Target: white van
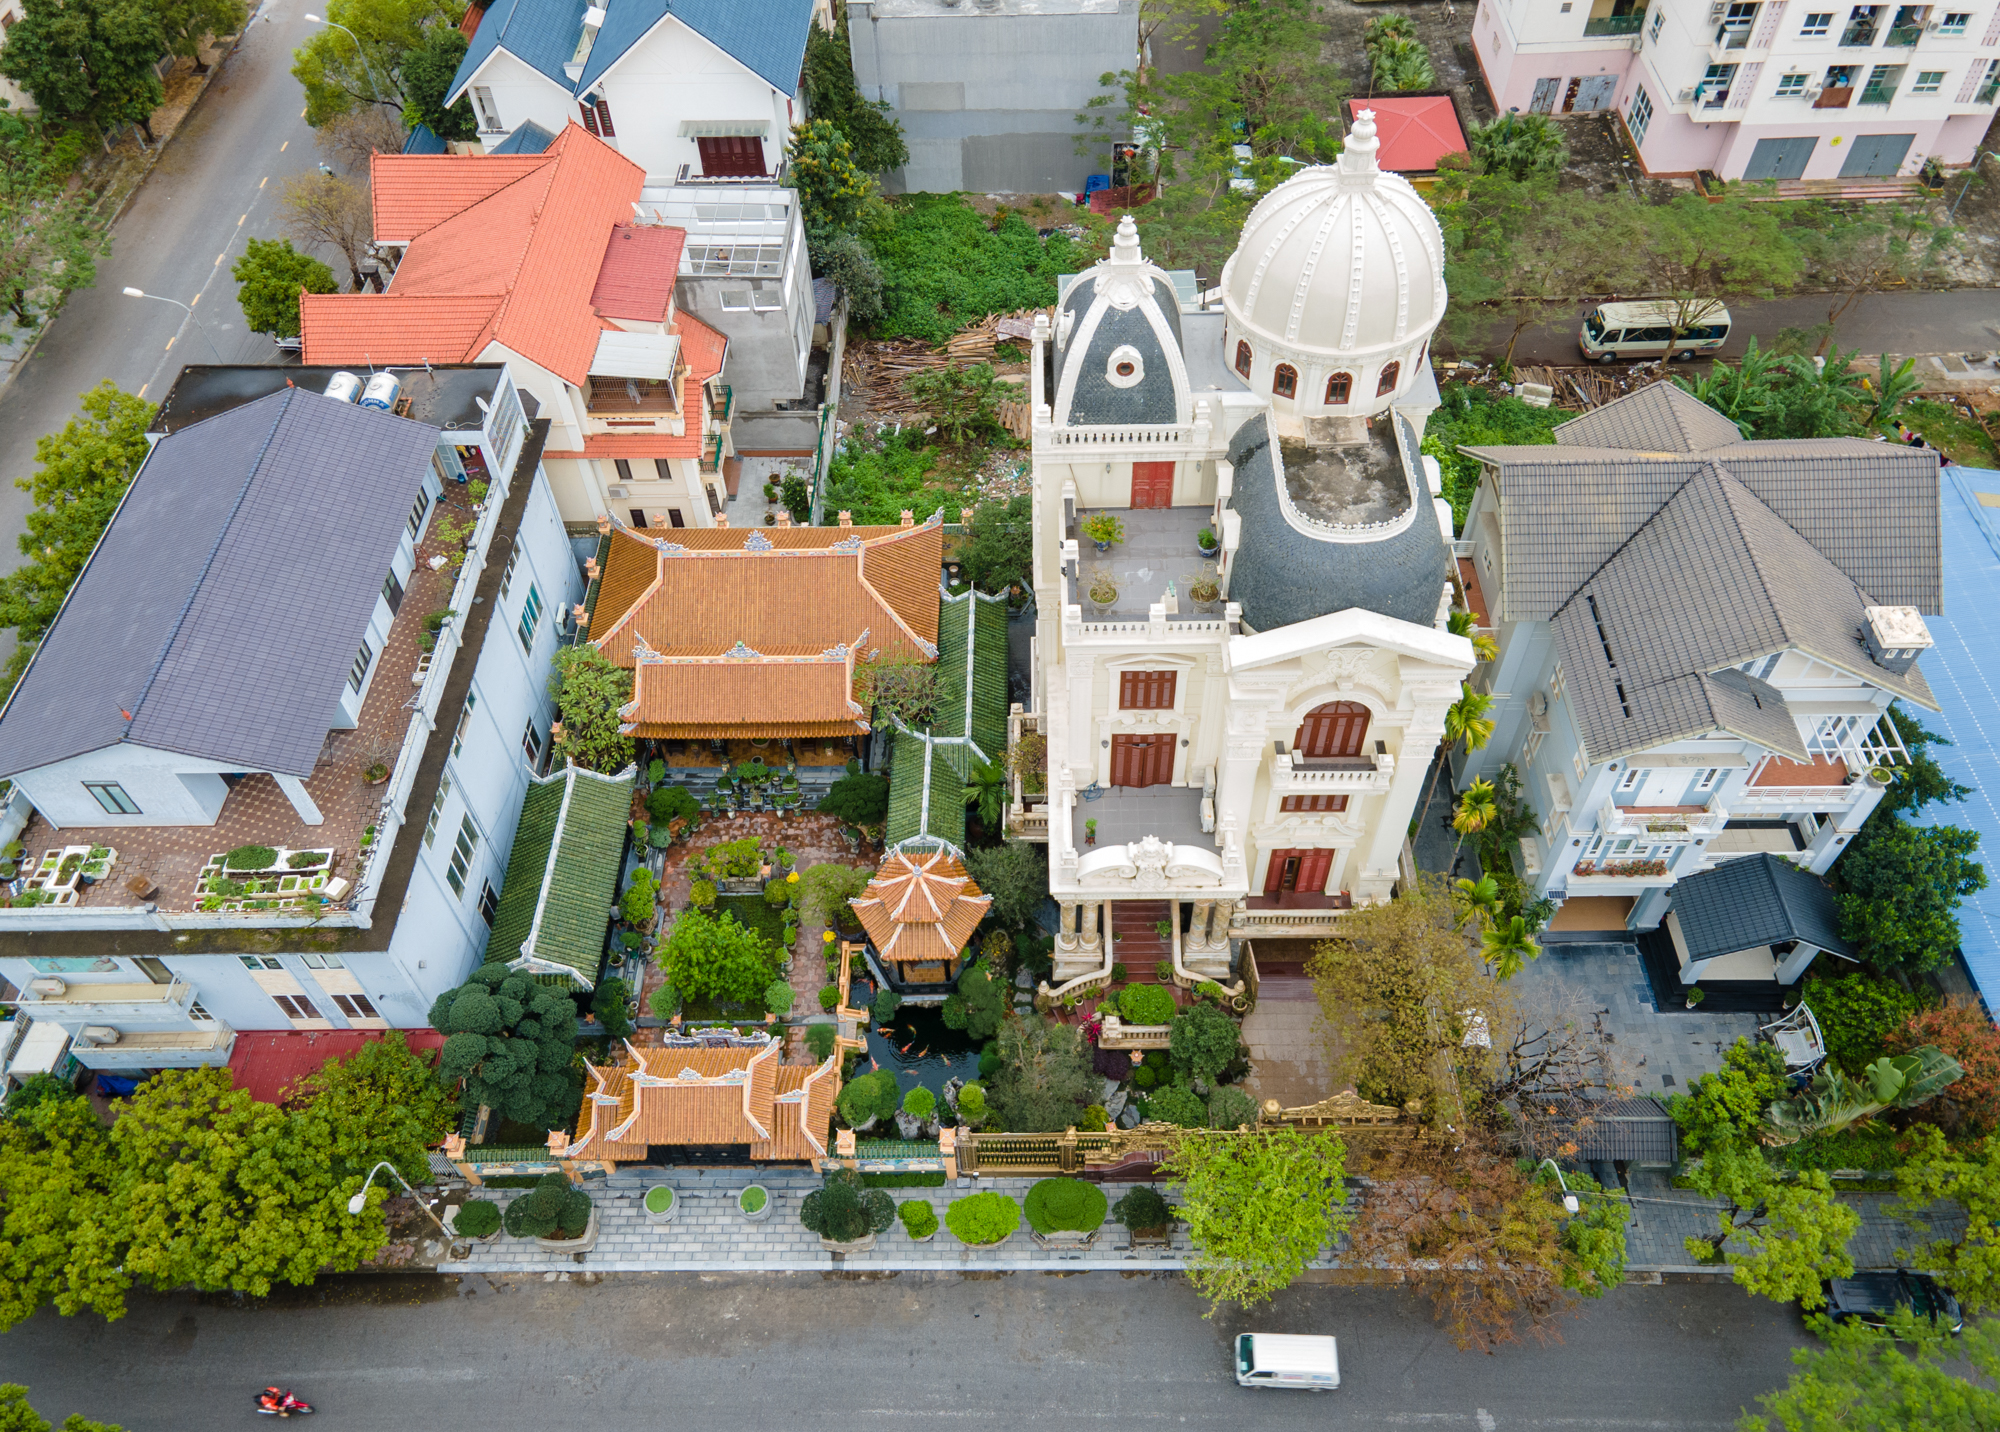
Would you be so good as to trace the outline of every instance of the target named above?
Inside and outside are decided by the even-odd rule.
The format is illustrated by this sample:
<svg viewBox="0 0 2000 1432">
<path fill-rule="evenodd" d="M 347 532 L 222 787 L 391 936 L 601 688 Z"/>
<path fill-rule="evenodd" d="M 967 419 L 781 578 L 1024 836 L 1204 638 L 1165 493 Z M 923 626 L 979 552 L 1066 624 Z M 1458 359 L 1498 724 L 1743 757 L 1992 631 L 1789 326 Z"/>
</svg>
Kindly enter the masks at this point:
<svg viewBox="0 0 2000 1432">
<path fill-rule="evenodd" d="M 1579 332 L 1579 346 L 1586 360 L 1599 363 L 1664 357 L 1672 339 L 1675 360 L 1688 361 L 1697 356 L 1711 356 L 1720 351 L 1730 332 L 1731 318 L 1726 308 L 1715 311 L 1674 337 L 1675 305 L 1656 302 L 1621 302 L 1599 305 L 1586 316 Z"/>
<path fill-rule="evenodd" d="M 1291 1335 L 1246 1333 L 1238 1335 L 1235 1345 L 1237 1382 L 1243 1387 L 1324 1391 L 1341 1386 L 1336 1341 L 1332 1336 Z"/>
</svg>

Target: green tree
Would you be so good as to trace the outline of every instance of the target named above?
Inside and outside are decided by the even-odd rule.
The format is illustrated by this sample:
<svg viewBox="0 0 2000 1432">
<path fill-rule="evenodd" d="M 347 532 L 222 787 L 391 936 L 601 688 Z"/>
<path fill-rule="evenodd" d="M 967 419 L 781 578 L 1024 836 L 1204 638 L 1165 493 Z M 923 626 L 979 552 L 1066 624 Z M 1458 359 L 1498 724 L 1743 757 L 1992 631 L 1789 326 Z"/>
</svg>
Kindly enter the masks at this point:
<svg viewBox="0 0 2000 1432">
<path fill-rule="evenodd" d="M 1102 1086 L 1092 1067 L 1092 1055 L 1076 1027 L 1012 1013 L 1001 1022 L 993 1047 L 1000 1065 L 988 1086 L 988 1103 L 999 1113 L 1008 1132 L 1060 1132 L 1077 1123 L 1084 1107 Z"/>
<path fill-rule="evenodd" d="M 155 7 L 170 47 L 178 57 L 196 58 L 205 39 L 241 33 L 249 12 L 242 0 L 156 0 Z"/>
<path fill-rule="evenodd" d="M 440 1086 L 436 1072 L 437 1055 L 411 1051 L 401 1031 L 390 1031 L 343 1059 L 330 1061 L 286 1092 L 285 1107 L 308 1125 L 316 1141 L 329 1150 L 337 1177 L 365 1175 L 379 1159 L 391 1162 L 406 1181 L 415 1186 L 432 1180 L 428 1153 L 456 1124 L 455 1100 Z"/>
<path fill-rule="evenodd" d="M 855 234 L 839 233 L 827 237 L 813 255 L 812 266 L 816 277 L 828 279 L 847 297 L 850 321 L 859 326 L 870 327 L 880 322 L 885 315 L 884 276 L 880 264 L 868 246 Z"/>
<path fill-rule="evenodd" d="M 1934 1128 L 1919 1125 L 1911 1130 L 1913 1152 L 1896 1170 L 1903 1215 L 1916 1233 L 1940 1231 L 1921 1215 L 1931 1205 L 1949 1199 L 1965 1212 L 1963 1236 L 1932 1238 L 1910 1252 L 1916 1265 L 1937 1271 L 1969 1311 L 1988 1311 L 2000 1305 L 2000 1137 L 1990 1136 L 1971 1144 L 1952 1145 Z"/>
<path fill-rule="evenodd" d="M 11 659 L 7 679 L 10 689 L 26 667 L 36 644 L 53 620 L 148 451 L 145 433 L 156 413 L 156 405 L 122 391 L 108 380 L 81 396 L 82 412 L 56 433 L 38 438 L 35 455 L 41 468 L 32 479 L 18 479 L 16 485 L 31 494 L 34 504 L 17 542 L 27 561 L 0 581 L 0 624 L 15 627 L 20 644 Z"/>
<path fill-rule="evenodd" d="M 1823 1306 L 1822 1280 L 1850 1276 L 1854 1266 L 1845 1246 L 1861 1225 L 1860 1214 L 1839 1200 L 1825 1171 L 1812 1168 L 1789 1175 L 1775 1169 L 1755 1147 L 1710 1147 L 1689 1177 L 1693 1187 L 1705 1196 L 1725 1200 L 1717 1233 L 1684 1240 L 1690 1256 L 1699 1263 L 1729 1263 L 1737 1283 L 1753 1293 L 1780 1302 L 1796 1301 L 1809 1310 Z"/>
<path fill-rule="evenodd" d="M 1468 683 L 1462 683 L 1462 696 L 1445 711 L 1444 741 L 1427 787 L 1424 801 L 1419 808 L 1419 820 L 1428 812 L 1430 800 L 1440 776 L 1448 766 L 1450 751 L 1461 744 L 1468 754 L 1481 750 L 1491 738 L 1496 723 L 1486 714 L 1492 702 L 1491 694 L 1474 692 Z"/>
<path fill-rule="evenodd" d="M 2000 1395 L 1991 1384 L 2000 1377 L 2000 1322 L 1968 1323 L 1961 1339 L 1955 1341 L 1906 1310 L 1899 1310 L 1890 1332 L 1877 1331 L 1858 1324 L 1814 1323 L 1825 1344 L 1795 1349 L 1792 1355 L 1798 1370 L 1783 1389 L 1760 1395 L 1761 1412 L 1743 1416 L 1738 1432 L 1899 1432 L 1920 1427 L 1935 1432 L 1968 1432 L 2000 1425 Z M 1958 1366 L 1961 1359 L 1986 1379 L 1984 1384 L 1965 1377 Z"/>
<path fill-rule="evenodd" d="M 1237 1023 L 1207 1002 L 1197 1002 L 1174 1017 L 1170 1026 L 1169 1054 L 1177 1074 L 1194 1083 L 1213 1087 L 1224 1069 L 1237 1057 L 1240 1039 Z"/>
<path fill-rule="evenodd" d="M 293 339 L 301 334 L 300 301 L 302 293 L 324 294 L 339 291 L 332 269 L 315 257 L 296 251 L 289 239 L 268 240 L 248 239 L 244 254 L 233 263 L 231 272 L 238 284 L 238 301 L 250 330 Z"/>
<path fill-rule="evenodd" d="M 1024 493 L 1006 501 L 987 500 L 975 507 L 972 522 L 957 553 L 967 577 L 979 590 L 994 594 L 1002 594 L 1013 584 L 1027 585 L 1032 579 L 1032 498 Z"/>
<path fill-rule="evenodd" d="M 1834 870 L 1841 934 L 1877 967 L 1904 966 L 1915 972 L 1934 968 L 1948 959 L 1959 942 L 1958 905 L 1963 898 L 1987 887 L 1984 867 L 1971 858 L 1979 844 L 1978 832 L 1950 826 L 1914 827 L 1889 819 L 1871 820 L 1851 842 Z"/>
<path fill-rule="evenodd" d="M 461 141 L 475 139 L 478 125 L 467 96 L 447 108 L 445 101 L 458 67 L 470 45 L 467 37 L 456 28 L 439 24 L 426 28 L 420 44 L 406 53 L 402 60 L 400 80 L 406 99 L 401 120 L 406 128 L 413 130 L 420 124 L 428 126 L 440 139 Z"/>
<path fill-rule="evenodd" d="M 132 1275 L 124 1266 L 126 1212 L 118 1193 L 121 1166 L 110 1136 L 87 1101 L 66 1091 L 19 1110 L 10 1097 L 7 1120 L 0 1124 L 0 1331 L 13 1326 L 47 1303 L 67 1317 L 89 1309 L 112 1321 L 122 1316 Z"/>
<path fill-rule="evenodd" d="M 617 773 L 633 762 L 634 742 L 620 732 L 620 709 L 631 700 L 632 676 L 591 645 L 586 644 L 559 649 L 553 660 L 550 687 L 564 729 L 559 741 L 561 753 L 580 767 L 608 774 Z"/>
<path fill-rule="evenodd" d="M 466 8 L 462 0 L 328 0 L 322 13 L 329 22 L 295 52 L 291 71 L 305 90 L 308 123 L 317 127 L 333 116 L 367 105 L 380 105 L 400 114 L 413 100 L 403 68 L 413 54 L 424 50 L 434 28 L 455 29 Z"/>
<path fill-rule="evenodd" d="M 970 848 L 964 852 L 968 872 L 982 892 L 992 897 L 989 916 L 1016 930 L 1026 926 L 1049 893 L 1046 847 L 1017 841 L 1010 841 L 996 847 Z"/>
<path fill-rule="evenodd" d="M 855 771 L 835 782 L 820 801 L 817 808 L 852 825 L 860 826 L 880 823 L 886 818 L 889 798 L 889 782 L 882 776 Z"/>
<path fill-rule="evenodd" d="M 1932 803 L 1961 802 L 1972 793 L 1970 788 L 1952 780 L 1929 752 L 1930 745 L 1949 746 L 1952 742 L 1926 728 L 1898 702 L 1890 706 L 1888 714 L 1908 752 L 1910 762 L 1889 767 L 1893 780 L 1877 808 L 1876 819 L 1885 812 L 1899 816 L 1913 816 Z"/>
<path fill-rule="evenodd" d="M 1651 290 L 1661 294 L 1675 338 L 1711 320 L 1733 300 L 1767 296 L 1792 284 L 1799 272 L 1799 253 L 1771 206 L 1731 199 L 1716 203 L 1698 194 L 1683 193 L 1660 205 L 1638 205 L 1640 256 Z"/>
<path fill-rule="evenodd" d="M 628 1013 L 628 1003 L 632 997 L 631 989 L 621 978 L 611 977 L 599 982 L 593 994 L 592 1009 L 608 1038 L 614 1041 L 624 1040 L 631 1035 L 635 1027 Z"/>
<path fill-rule="evenodd" d="M 1832 343 L 1839 322 L 1869 293 L 1919 284 L 1937 274 L 1957 242 L 1957 232 L 1937 221 L 1922 207 L 1897 203 L 1848 206 L 1816 201 L 1784 206 L 1784 234 L 1800 255 L 1801 267 L 1828 296 L 1827 315 L 1816 352 L 1824 353 Z"/>
<path fill-rule="evenodd" d="M 658 951 L 663 968 L 684 999 L 697 1000 L 706 998 L 735 1003 L 748 1003 L 759 995 L 771 979 L 775 963 L 769 942 L 760 934 L 738 923 L 730 914 L 714 916 L 690 908 L 680 913 Z"/>
<path fill-rule="evenodd" d="M 123 1161 L 121 1196 L 131 1218 L 123 1268 L 162 1290 L 182 1286 L 266 1296 L 277 1283 L 308 1284 L 324 1270 L 351 1271 L 386 1243 L 379 1185 L 361 1216 L 348 1215 L 346 1200 L 362 1186 L 363 1175 L 317 1138 L 321 1127 L 237 1090 L 227 1069 L 167 1070 L 148 1079 L 128 1103 L 111 1133 Z"/>
<path fill-rule="evenodd" d="M 989 436 L 998 431 L 998 395 L 994 370 L 990 364 L 980 363 L 962 367 L 951 365 L 914 374 L 904 382 L 910 398 L 927 409 L 940 437 L 952 445 L 961 445 L 970 440 Z"/>
<path fill-rule="evenodd" d="M 996 968 L 987 958 L 979 958 L 958 979 L 955 993 L 945 1000 L 941 1016 L 948 1027 L 964 1030 L 968 1037 L 977 1040 L 989 1039 L 998 1029 L 1009 1008 L 1008 989 L 1003 968 Z"/>
<path fill-rule="evenodd" d="M 963 792 L 964 804 L 975 809 L 982 825 L 990 833 L 998 833 L 1003 830 L 1009 795 L 1009 776 L 1003 764 L 995 761 L 983 761 L 973 766 L 966 780 Z"/>
<path fill-rule="evenodd" d="M 803 869 L 799 884 L 801 923 L 831 924 L 847 901 L 863 892 L 870 878 L 868 871 L 831 862 L 824 862 Z"/>
<path fill-rule="evenodd" d="M 801 216 L 806 229 L 809 247 L 815 253 L 836 234 L 856 232 L 868 203 L 876 194 L 874 182 L 854 161 L 852 144 L 830 120 L 813 118 L 794 127 L 788 143 L 785 185 L 798 192 Z"/>
<path fill-rule="evenodd" d="M 149 118 L 163 101 L 163 86 L 154 66 L 169 44 L 157 6 L 142 0 L 24 0 L 22 18 L 8 30 L 4 49 L 0 49 L 0 73 L 26 88 L 46 115 L 89 123 L 103 133 L 124 124 L 135 124 L 152 140 Z"/>
<path fill-rule="evenodd" d="M 909 157 L 902 130 L 887 104 L 866 101 L 860 94 L 854 76 L 847 19 L 843 8 L 836 28 L 830 32 L 817 25 L 810 26 L 801 80 L 810 114 L 829 123 L 848 141 L 855 166 L 875 175 L 904 166 Z"/>
<path fill-rule="evenodd" d="M 1787 1088 L 1783 1058 L 1771 1044 L 1741 1038 L 1725 1053 L 1722 1070 L 1692 1080 L 1687 1093 L 1671 1096 L 1668 1107 L 1679 1128 L 1683 1147 L 1688 1155 L 1703 1155 L 1709 1151 L 1749 1143 L 1768 1106 L 1785 1095 Z"/>
<path fill-rule="evenodd" d="M 1170 1123 L 1188 1128 L 1205 1128 L 1209 1126 L 1208 1110 L 1201 1098 L 1189 1089 L 1176 1085 L 1164 1085 L 1142 1096 L 1140 1102 L 1146 1121 Z"/>
<path fill-rule="evenodd" d="M 565 993 L 537 983 L 530 975 L 494 961 L 476 970 L 465 984 L 438 997 L 428 1014 L 431 1027 L 447 1035 L 437 1074 L 448 1085 L 462 1080 L 458 1103 L 463 1112 L 487 1105 L 507 1120 L 546 1129 L 558 1127 L 575 1113 L 581 1090 L 569 1071 L 576 1038 L 576 1006 Z"/>
<path fill-rule="evenodd" d="M 81 134 L 53 134 L 40 116 L 21 116 L 0 108 L 0 291 L 20 326 L 31 326 L 35 319 L 28 306 L 31 296 L 43 312 L 53 313 L 71 292 L 94 284 L 96 260 L 107 240 L 92 215 L 89 191 L 69 183 L 80 152 Z"/>
<path fill-rule="evenodd" d="M 28 1388 L 17 1384 L 0 1384 L 0 1432 L 50 1432 L 50 1423 L 37 1414 L 27 1400 Z M 73 1412 L 62 1424 L 60 1432 L 123 1432 L 117 1425 L 88 1420 Z"/>
<path fill-rule="evenodd" d="M 1510 114 L 1470 128 L 1467 135 L 1469 151 L 1480 173 L 1504 177 L 1518 184 L 1540 177 L 1554 178 L 1562 174 L 1568 155 L 1560 129 L 1550 116 L 1532 113 L 1519 115 Z"/>
<path fill-rule="evenodd" d="M 1350 1220 L 1344 1212 L 1344 1146 L 1336 1135 L 1286 1127 L 1251 1136 L 1222 1132 L 1185 1134 L 1166 1166 L 1196 1250 L 1187 1267 L 1189 1281 L 1210 1303 L 1210 1317 L 1226 1302 L 1251 1307 L 1289 1286 Z"/>
</svg>

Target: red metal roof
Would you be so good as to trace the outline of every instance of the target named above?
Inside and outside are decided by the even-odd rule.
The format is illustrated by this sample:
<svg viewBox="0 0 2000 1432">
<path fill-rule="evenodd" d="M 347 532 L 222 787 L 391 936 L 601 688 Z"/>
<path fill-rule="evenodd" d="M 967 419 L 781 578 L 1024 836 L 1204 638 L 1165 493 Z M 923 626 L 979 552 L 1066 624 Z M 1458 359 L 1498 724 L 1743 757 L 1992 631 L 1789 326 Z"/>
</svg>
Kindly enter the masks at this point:
<svg viewBox="0 0 2000 1432">
<path fill-rule="evenodd" d="M 670 307 L 674 284 L 686 237 L 685 231 L 675 227 L 622 224 L 614 228 L 608 241 L 591 298 L 592 306 L 602 317 L 642 322 L 663 323 Z"/>
<path fill-rule="evenodd" d="M 1381 169 L 1394 172 L 1427 174 L 1436 170 L 1439 159 L 1448 154 L 1465 151 L 1468 147 L 1451 95 L 1389 96 L 1346 101 L 1349 118 L 1363 110 L 1374 111 L 1379 143 L 1377 162 Z"/>
<path fill-rule="evenodd" d="M 279 1103 L 284 1093 L 302 1077 L 315 1073 L 330 1060 L 344 1058 L 383 1037 L 384 1031 L 331 1030 L 239 1033 L 228 1065 L 237 1087 L 247 1089 L 259 1102 Z M 445 1038 L 441 1033 L 427 1028 L 401 1031 L 410 1048 L 426 1055 L 442 1048 Z"/>
</svg>

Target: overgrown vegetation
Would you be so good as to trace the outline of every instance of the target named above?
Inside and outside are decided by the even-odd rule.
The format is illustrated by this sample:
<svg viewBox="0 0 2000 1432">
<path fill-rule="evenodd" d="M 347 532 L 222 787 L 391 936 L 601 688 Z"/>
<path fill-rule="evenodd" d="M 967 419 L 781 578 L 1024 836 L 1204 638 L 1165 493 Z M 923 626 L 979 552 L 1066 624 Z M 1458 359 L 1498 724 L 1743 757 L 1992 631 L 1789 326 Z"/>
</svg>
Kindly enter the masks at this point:
<svg viewBox="0 0 2000 1432">
<path fill-rule="evenodd" d="M 877 330 L 880 337 L 913 337 L 940 344 L 964 326 L 989 314 L 1010 312 L 1054 303 L 1056 275 L 1080 272 L 1099 256 L 1102 246 L 1082 243 L 1058 231 L 1045 239 L 1019 214 L 1004 211 L 990 222 L 956 195 L 918 194 L 891 199 L 883 221 L 865 233 L 866 240 L 883 273 L 885 314 Z"/>
<path fill-rule="evenodd" d="M 634 742 L 620 732 L 620 708 L 631 700 L 632 675 L 589 644 L 561 647 L 553 659 L 549 686 L 564 730 L 556 739 L 557 753 L 590 770 L 612 775 L 633 762 Z"/>
<path fill-rule="evenodd" d="M 1459 383 L 1445 383 L 1441 389 L 1441 404 L 1426 423 L 1420 451 L 1438 461 L 1442 475 L 1443 495 L 1452 503 L 1455 528 L 1461 528 L 1480 479 L 1480 463 L 1458 451 L 1463 446 L 1531 445 L 1554 442 L 1553 427 L 1578 415 L 1558 408 L 1535 408 L 1518 399 Z"/>
</svg>

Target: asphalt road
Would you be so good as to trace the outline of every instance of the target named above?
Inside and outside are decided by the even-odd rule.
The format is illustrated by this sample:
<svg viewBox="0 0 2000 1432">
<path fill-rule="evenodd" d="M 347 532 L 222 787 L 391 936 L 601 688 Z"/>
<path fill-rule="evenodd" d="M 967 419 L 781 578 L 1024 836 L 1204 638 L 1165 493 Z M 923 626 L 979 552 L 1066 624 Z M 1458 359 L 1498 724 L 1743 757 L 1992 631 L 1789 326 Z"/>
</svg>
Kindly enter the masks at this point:
<svg viewBox="0 0 2000 1432">
<path fill-rule="evenodd" d="M 1873 294 L 1860 299 L 1841 319 L 1834 338 L 1840 347 L 1868 353 L 1921 354 L 2000 350 L 2000 290 L 1956 290 Z M 1832 300 L 1824 295 L 1731 305 L 1733 328 L 1720 356 L 1726 360 L 1740 358 L 1753 334 L 1764 348 L 1785 328 L 1809 328 L 1825 321 Z M 1528 330 L 1516 345 L 1515 363 L 1574 364 L 1582 361 L 1575 338 L 1591 303 L 1578 302 L 1570 319 Z M 1490 335 L 1481 356 L 1498 357 L 1508 333 L 1503 326 Z"/>
<path fill-rule="evenodd" d="M 1390 1289 L 1294 1288 L 1257 1316 L 1202 1318 L 1200 1302 L 1177 1276 L 1090 1274 L 1077 1276 L 901 1277 L 866 1281 L 817 1276 L 610 1278 L 598 1286 L 420 1277 L 299 1291 L 283 1305 L 243 1309 L 224 1300 L 141 1297 L 118 1323 L 43 1313 L 0 1338 L 0 1380 L 28 1384 L 36 1408 L 56 1422 L 73 1411 L 139 1432 L 188 1432 L 250 1422 L 255 1388 L 277 1381 L 318 1404 L 320 1428 L 499 1432 L 581 1425 L 768 1432 L 771 1427 L 1122 1427 L 1552 1429 L 1700 1431 L 1733 1427 L 1740 1410 L 1790 1375 L 1789 1350 L 1808 1339 L 1796 1313 L 1719 1284 L 1620 1289 L 1566 1324 L 1561 1345 L 1512 1347 L 1491 1357 L 1454 1350 L 1419 1300 Z M 1339 1340 L 1344 1388 L 1322 1395 L 1238 1389 L 1229 1371 L 1230 1339 L 1243 1329 L 1333 1333 Z"/>
<path fill-rule="evenodd" d="M 163 394 L 182 362 L 262 362 L 274 356 L 270 338 L 247 331 L 228 266 L 243 253 L 245 237 L 278 237 L 272 215 L 281 178 L 315 168 L 321 156 L 302 117 L 303 98 L 289 70 L 292 50 L 318 28 L 302 20 L 312 0 L 268 0 L 183 124 L 114 231 L 112 252 L 99 262 L 95 286 L 72 295 L 21 372 L 0 396 L 0 569 L 14 565 L 14 542 L 31 502 L 13 481 L 34 474 L 36 439 L 59 428 L 78 411 L 78 396 L 107 377 L 128 391 Z M 126 285 L 194 306 L 200 332 L 183 310 L 166 303 L 124 297 Z"/>
</svg>

